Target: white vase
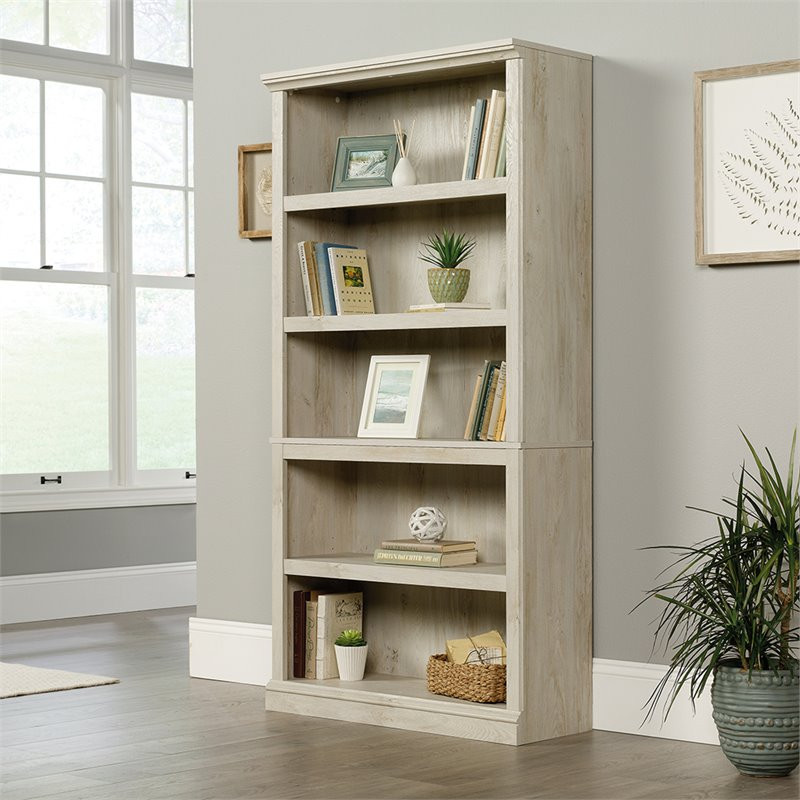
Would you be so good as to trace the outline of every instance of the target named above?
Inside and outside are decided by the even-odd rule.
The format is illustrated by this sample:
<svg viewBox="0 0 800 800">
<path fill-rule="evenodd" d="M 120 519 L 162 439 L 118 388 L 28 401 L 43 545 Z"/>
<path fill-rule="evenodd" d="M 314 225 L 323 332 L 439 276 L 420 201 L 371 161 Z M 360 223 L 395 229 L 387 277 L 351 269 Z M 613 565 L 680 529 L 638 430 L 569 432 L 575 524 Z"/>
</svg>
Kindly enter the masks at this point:
<svg viewBox="0 0 800 800">
<path fill-rule="evenodd" d="M 417 177 L 414 169 L 410 161 L 407 157 L 401 157 L 398 162 L 392 174 L 392 186 L 409 186 L 417 184 Z"/>
<path fill-rule="evenodd" d="M 354 647 L 334 645 L 340 679 L 344 681 L 358 681 L 362 680 L 364 675 L 367 655 L 368 646 L 366 645 Z"/>
</svg>

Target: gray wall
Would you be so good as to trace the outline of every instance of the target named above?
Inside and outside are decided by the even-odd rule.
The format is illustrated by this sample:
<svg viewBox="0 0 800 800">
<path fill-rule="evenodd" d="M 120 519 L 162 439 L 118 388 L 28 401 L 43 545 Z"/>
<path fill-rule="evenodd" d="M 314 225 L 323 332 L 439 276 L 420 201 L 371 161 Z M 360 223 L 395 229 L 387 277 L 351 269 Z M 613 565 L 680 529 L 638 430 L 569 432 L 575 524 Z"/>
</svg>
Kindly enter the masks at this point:
<svg viewBox="0 0 800 800">
<path fill-rule="evenodd" d="M 169 506 L 14 513 L 3 514 L 0 518 L 0 575 L 5 576 L 191 561 L 195 560 L 195 505 L 176 505 Z"/>
<path fill-rule="evenodd" d="M 800 278 L 795 264 L 713 269 L 693 264 L 692 73 L 698 70 L 798 56 L 798 6 L 794 3 L 623 3 L 294 3 L 197 1 L 195 14 L 196 102 L 198 413 L 198 616 L 269 623 L 269 365 L 270 243 L 236 238 L 236 145 L 271 140 L 269 97 L 257 78 L 262 73 L 513 36 L 595 54 L 595 656 L 640 661 L 649 658 L 651 610 L 627 616 L 662 564 L 660 556 L 638 550 L 648 544 L 692 541 L 710 532 L 709 519 L 683 508 L 688 504 L 717 508 L 744 453 L 737 426 L 783 454 L 800 413 L 798 377 Z"/>
</svg>

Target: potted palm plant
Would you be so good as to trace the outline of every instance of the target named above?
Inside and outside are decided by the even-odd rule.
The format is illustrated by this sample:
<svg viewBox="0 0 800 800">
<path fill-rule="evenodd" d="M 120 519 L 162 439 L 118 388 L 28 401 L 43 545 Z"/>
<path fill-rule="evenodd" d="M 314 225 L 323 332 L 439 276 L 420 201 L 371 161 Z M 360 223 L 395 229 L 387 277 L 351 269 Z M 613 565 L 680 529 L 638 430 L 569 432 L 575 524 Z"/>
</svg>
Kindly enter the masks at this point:
<svg viewBox="0 0 800 800">
<path fill-rule="evenodd" d="M 659 702 L 665 700 L 665 719 L 680 691 L 687 686 L 693 704 L 713 677 L 711 699 L 722 751 L 742 774 L 757 776 L 780 776 L 789 774 L 798 764 L 799 700 L 798 661 L 792 649 L 799 637 L 792 618 L 800 606 L 798 595 L 800 497 L 794 463 L 796 431 L 792 441 L 787 474 L 784 478 L 769 451 L 763 461 L 745 435 L 756 468 L 751 472 L 742 466 L 735 500 L 728 500 L 729 513 L 714 513 L 718 528 L 717 535 L 691 546 L 665 546 L 651 549 L 668 549 L 678 557 L 662 574 L 672 576 L 648 592 L 644 601 L 655 598 L 665 604 L 656 622 L 654 649 L 661 644 L 671 651 L 668 669 L 647 702 L 649 718 Z"/>
<path fill-rule="evenodd" d="M 422 260 L 433 265 L 428 271 L 428 286 L 434 301 L 438 303 L 450 302 L 457 303 L 462 302 L 468 290 L 471 270 L 458 266 L 471 256 L 476 244 L 475 238 L 468 238 L 466 234 L 457 235 L 445 229 L 441 234 L 431 235 L 426 242 L 422 243 L 423 251 L 418 254 Z"/>
</svg>

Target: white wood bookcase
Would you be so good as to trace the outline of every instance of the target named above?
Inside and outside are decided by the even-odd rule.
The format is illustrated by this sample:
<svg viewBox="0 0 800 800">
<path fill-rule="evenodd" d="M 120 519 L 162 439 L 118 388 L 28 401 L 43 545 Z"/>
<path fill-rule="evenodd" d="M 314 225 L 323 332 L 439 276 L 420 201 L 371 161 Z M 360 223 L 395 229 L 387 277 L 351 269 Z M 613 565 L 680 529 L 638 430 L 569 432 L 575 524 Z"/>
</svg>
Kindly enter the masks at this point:
<svg viewBox="0 0 800 800">
<path fill-rule="evenodd" d="M 262 76 L 272 94 L 274 179 L 272 400 L 273 518 L 273 674 L 265 692 L 268 709 L 519 745 L 591 729 L 591 480 L 592 446 L 591 199 L 592 57 L 512 39 L 471 46 Z M 370 646 L 366 681 L 357 683 L 292 679 L 292 592 L 299 588 L 365 592 L 365 634 Z M 429 353 L 431 358 L 419 440 L 360 440 L 355 437 L 371 354 Z M 368 251 L 376 308 L 375 316 L 307 317 L 296 243 L 305 239 L 356 244 Z M 443 652 L 445 639 L 499 629 L 508 644 L 508 699 L 504 705 L 482 705 L 428 694 L 424 676 L 428 655 Z M 420 182 L 418 186 L 329 193 L 337 136 L 390 134 L 394 117 L 416 122 L 413 158 Z M 491 303 L 490 311 L 405 314 L 409 304 L 429 302 L 424 264 L 416 257 L 422 239 L 445 226 L 477 237 L 468 301 Z M 448 516 L 450 537 L 477 539 L 480 563 L 470 567 L 439 569 L 373 564 L 371 555 L 382 539 L 407 536 L 407 519 L 417 505 L 441 506 Z M 507 92 L 508 178 L 460 181 L 471 104 L 494 89 Z M 476 375 L 486 358 L 506 359 L 508 367 L 507 443 L 465 442 L 462 437 Z"/>
</svg>

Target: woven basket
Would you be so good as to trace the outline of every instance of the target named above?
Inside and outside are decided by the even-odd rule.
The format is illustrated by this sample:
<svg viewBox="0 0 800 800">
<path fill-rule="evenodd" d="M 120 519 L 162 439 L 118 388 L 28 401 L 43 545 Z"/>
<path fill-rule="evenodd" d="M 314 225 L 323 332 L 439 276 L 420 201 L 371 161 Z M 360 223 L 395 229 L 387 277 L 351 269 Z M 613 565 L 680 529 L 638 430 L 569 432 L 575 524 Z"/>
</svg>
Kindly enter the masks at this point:
<svg viewBox="0 0 800 800">
<path fill-rule="evenodd" d="M 495 664 L 456 664 L 448 661 L 445 654 L 431 655 L 427 665 L 427 689 L 433 693 L 483 703 L 499 703 L 506 701 L 506 666 Z"/>
</svg>

